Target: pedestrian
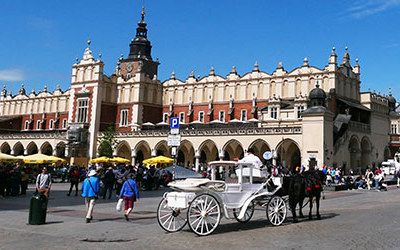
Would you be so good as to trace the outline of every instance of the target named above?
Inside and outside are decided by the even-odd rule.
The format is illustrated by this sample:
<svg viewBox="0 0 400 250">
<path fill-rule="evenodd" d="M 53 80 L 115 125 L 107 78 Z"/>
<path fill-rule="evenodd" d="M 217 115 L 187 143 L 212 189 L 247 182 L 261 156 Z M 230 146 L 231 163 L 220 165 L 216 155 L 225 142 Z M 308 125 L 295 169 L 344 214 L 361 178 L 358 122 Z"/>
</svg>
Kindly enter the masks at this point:
<svg viewBox="0 0 400 250">
<path fill-rule="evenodd" d="M 400 164 L 396 163 L 396 171 L 395 171 L 397 179 L 397 188 L 399 188 L 400 186 Z"/>
<path fill-rule="evenodd" d="M 47 168 L 45 167 L 42 168 L 42 173 L 37 176 L 36 183 L 36 188 L 37 192 L 44 194 L 48 199 L 49 195 L 52 183 L 51 176 L 48 172 Z"/>
<path fill-rule="evenodd" d="M 365 177 L 368 191 L 369 190 L 371 189 L 372 182 L 373 184 L 374 175 L 370 168 L 368 168 L 366 172 Z"/>
<path fill-rule="evenodd" d="M 29 176 L 27 172 L 27 168 L 25 167 L 24 167 L 21 172 L 21 195 L 26 195 L 26 191 L 28 187 Z"/>
<path fill-rule="evenodd" d="M 104 176 L 104 179 L 105 191 L 102 198 L 105 199 L 108 191 L 108 194 L 109 192 L 108 199 L 111 199 L 112 194 L 115 183 L 115 175 L 113 171 L 114 171 L 112 167 L 109 167 Z"/>
<path fill-rule="evenodd" d="M 80 180 L 80 172 L 76 167 L 72 167 L 69 174 L 70 185 L 69 192 L 68 191 L 67 196 L 70 196 L 71 193 L 74 186 L 75 186 L 75 196 L 79 195 L 78 194 L 78 187 Z"/>
<path fill-rule="evenodd" d="M 139 197 L 139 190 L 136 182 L 134 179 L 134 174 L 129 174 L 128 176 L 127 174 L 127 179 L 124 183 L 120 192 L 120 196 L 124 201 L 124 207 L 125 207 L 124 211 L 125 211 L 124 215 L 126 220 L 129 221 L 129 215 L 131 212 L 133 208 L 134 204 Z"/>
<path fill-rule="evenodd" d="M 5 186 L 6 180 L 6 172 L 5 167 L 4 165 L 0 165 L 0 198 L 4 198 L 5 196 L 5 192 L 6 184 Z"/>
<path fill-rule="evenodd" d="M 82 185 L 82 195 L 85 199 L 85 203 L 87 210 L 86 219 L 86 223 L 90 223 L 93 217 L 92 216 L 96 200 L 98 198 L 98 194 L 100 186 L 100 181 L 95 170 L 90 170 L 88 175 L 86 179 L 84 181 Z"/>
</svg>

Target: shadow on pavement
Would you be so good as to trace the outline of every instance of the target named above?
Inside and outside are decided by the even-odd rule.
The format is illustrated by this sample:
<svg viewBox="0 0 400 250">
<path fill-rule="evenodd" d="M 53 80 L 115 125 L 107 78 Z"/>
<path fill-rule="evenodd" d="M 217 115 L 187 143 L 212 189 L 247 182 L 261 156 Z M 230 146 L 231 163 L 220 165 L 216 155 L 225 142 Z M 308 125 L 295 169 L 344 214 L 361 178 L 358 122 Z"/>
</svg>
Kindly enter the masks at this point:
<svg viewBox="0 0 400 250">
<path fill-rule="evenodd" d="M 213 235 L 220 234 L 228 233 L 236 231 L 242 231 L 253 230 L 265 227 L 275 227 L 266 219 L 262 219 L 260 220 L 251 220 L 247 223 L 243 224 L 235 221 L 231 223 L 224 224 L 220 224 L 217 228 L 213 233 Z M 329 213 L 325 214 L 321 214 L 321 220 L 324 220 L 333 218 L 339 215 L 340 214 L 332 213 Z M 290 216 L 281 226 L 290 225 L 288 224 L 293 224 L 292 219 Z M 310 222 L 312 221 L 316 221 L 316 219 L 312 220 L 304 219 L 300 219 L 298 223 L 297 224 Z"/>
</svg>

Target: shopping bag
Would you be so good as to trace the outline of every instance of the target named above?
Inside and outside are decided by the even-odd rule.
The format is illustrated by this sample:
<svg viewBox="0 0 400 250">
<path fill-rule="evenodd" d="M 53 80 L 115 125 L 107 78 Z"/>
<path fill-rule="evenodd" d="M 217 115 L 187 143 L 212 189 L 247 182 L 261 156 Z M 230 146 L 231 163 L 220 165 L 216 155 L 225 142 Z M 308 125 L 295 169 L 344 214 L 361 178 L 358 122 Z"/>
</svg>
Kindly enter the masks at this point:
<svg viewBox="0 0 400 250">
<path fill-rule="evenodd" d="M 116 206 L 116 210 L 119 212 L 123 210 L 122 209 L 123 199 L 119 199 Z"/>
</svg>

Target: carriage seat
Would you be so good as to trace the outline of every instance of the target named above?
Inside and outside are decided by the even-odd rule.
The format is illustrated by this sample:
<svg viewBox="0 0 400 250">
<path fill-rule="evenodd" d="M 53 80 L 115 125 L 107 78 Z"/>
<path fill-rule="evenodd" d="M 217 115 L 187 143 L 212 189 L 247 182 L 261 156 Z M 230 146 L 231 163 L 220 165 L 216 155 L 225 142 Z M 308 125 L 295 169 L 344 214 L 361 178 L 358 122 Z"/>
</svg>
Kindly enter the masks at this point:
<svg viewBox="0 0 400 250">
<path fill-rule="evenodd" d="M 212 180 L 206 179 L 188 178 L 184 180 L 179 180 L 171 182 L 167 185 L 173 189 L 195 192 L 197 191 L 201 191 L 203 186 L 209 188 L 222 189 L 222 191 L 225 187 L 225 182 L 223 181 Z"/>
</svg>

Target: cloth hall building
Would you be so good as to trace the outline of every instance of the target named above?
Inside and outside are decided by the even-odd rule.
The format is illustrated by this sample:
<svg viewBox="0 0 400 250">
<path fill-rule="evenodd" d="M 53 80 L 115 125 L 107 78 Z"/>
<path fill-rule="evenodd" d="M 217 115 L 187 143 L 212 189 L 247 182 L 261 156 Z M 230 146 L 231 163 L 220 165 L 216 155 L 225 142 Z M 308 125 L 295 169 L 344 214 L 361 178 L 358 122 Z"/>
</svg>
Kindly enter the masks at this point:
<svg viewBox="0 0 400 250">
<path fill-rule="evenodd" d="M 318 165 L 339 166 L 356 169 L 379 163 L 390 156 L 390 120 L 395 114 L 396 103 L 393 97 L 369 92 L 360 92 L 360 66 L 357 61 L 352 66 L 349 53 L 346 47 L 343 57 L 339 58 L 334 48 L 327 55 L 327 64 L 320 68 L 309 64 L 307 57 L 296 69 L 286 70 L 280 62 L 274 72 L 269 73 L 262 71 L 257 62 L 249 73 L 239 75 L 235 67 L 225 76 L 218 75 L 213 67 L 207 76 L 199 78 L 193 72 L 185 79 L 176 79 L 174 72 L 169 79 L 162 81 L 157 78 L 159 62 L 152 58 L 152 46 L 148 38 L 144 12 L 137 27 L 136 35 L 129 45 L 129 55 L 118 60 L 116 69 L 112 75 L 105 75 L 103 61 L 94 57 L 89 43 L 81 59 L 72 65 L 71 86 L 64 92 L 58 86 L 52 93 L 46 86 L 42 91 L 27 93 L 23 85 L 16 96 L 2 90 L 0 101 L 0 152 L 16 155 L 27 155 L 39 152 L 70 158 L 72 163 L 87 164 L 88 159 L 96 157 L 100 137 L 107 127 L 115 125 L 117 142 L 113 154 L 129 159 L 135 164 L 149 157 L 159 155 L 171 155 L 166 141 L 169 130 L 168 122 L 171 117 L 179 117 L 182 141 L 178 149 L 177 161 L 185 166 L 196 166 L 214 160 L 239 158 L 251 147 L 260 156 L 266 151 L 274 151 L 278 163 L 290 168 L 300 165 L 308 165 L 310 159 L 316 161 Z"/>
</svg>

